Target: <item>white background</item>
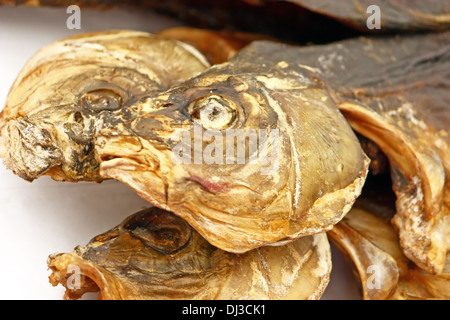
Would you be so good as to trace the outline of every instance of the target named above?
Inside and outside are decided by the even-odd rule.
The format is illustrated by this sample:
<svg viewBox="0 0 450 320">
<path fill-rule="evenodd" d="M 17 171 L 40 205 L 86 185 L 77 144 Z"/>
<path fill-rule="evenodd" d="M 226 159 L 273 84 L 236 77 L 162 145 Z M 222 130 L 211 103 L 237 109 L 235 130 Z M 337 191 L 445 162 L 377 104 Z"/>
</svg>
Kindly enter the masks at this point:
<svg viewBox="0 0 450 320">
<path fill-rule="evenodd" d="M 96 235 L 101 233 L 120 223 L 124 218 L 146 206 L 146 202 L 125 186 L 115 181 L 108 181 L 100 184 L 92 183 L 68 183 L 56 182 L 47 177 L 42 177 L 30 184 L 7 171 L 0 162 L 0 299 L 61 299 L 64 291 L 60 285 L 54 289 L 47 280 L 51 272 L 47 269 L 46 260 L 49 254 L 59 252 L 71 252 L 77 244 L 83 245 Z M 81 30 L 68 30 L 65 23 L 69 16 L 63 8 L 0 7 L 0 109 L 3 108 L 9 89 L 17 75 L 27 60 L 41 47 L 61 38 L 77 33 L 96 30 L 117 29 L 130 29 L 152 32 L 182 24 L 176 21 L 144 11 L 117 10 L 101 11 L 81 10 Z M 333 248 L 333 270 L 330 283 L 322 299 L 360 299 L 358 284 L 348 264 L 337 250 Z"/>
</svg>

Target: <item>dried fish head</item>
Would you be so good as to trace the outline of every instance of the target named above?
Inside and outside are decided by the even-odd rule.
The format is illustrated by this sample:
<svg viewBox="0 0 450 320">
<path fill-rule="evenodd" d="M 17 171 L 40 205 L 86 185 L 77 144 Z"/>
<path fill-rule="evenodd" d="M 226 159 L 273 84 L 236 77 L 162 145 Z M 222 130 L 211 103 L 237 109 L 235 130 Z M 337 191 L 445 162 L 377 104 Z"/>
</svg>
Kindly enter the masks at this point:
<svg viewBox="0 0 450 320">
<path fill-rule="evenodd" d="M 321 234 L 305 237 L 283 247 L 269 247 L 257 249 L 240 255 L 223 251 L 211 245 L 179 217 L 158 208 L 150 208 L 130 216 L 118 226 L 94 238 L 85 246 L 76 247 L 72 254 L 54 254 L 49 257 L 48 265 L 52 272 L 49 280 L 54 286 L 61 284 L 66 287 L 65 299 L 79 299 L 84 293 L 100 291 L 99 298 L 106 299 L 319 299 L 328 283 L 331 269 L 330 248 L 325 234 Z M 79 276 L 78 282 L 72 279 Z"/>
<path fill-rule="evenodd" d="M 108 116 L 113 111 L 127 106 L 146 93 L 164 90 L 204 70 L 209 65 L 201 54 L 188 45 L 178 42 L 164 39 L 144 32 L 128 31 L 109 31 L 83 34 L 58 41 L 42 49 L 29 60 L 18 76 L 9 93 L 5 107 L 0 116 L 1 147 L 0 154 L 6 166 L 24 179 L 32 180 L 43 174 L 51 175 L 55 180 L 101 180 L 98 171 L 98 164 L 94 156 L 93 137 L 97 129 L 105 121 L 115 121 Z"/>
<path fill-rule="evenodd" d="M 254 46 L 244 50 L 228 62 L 214 66 L 197 76 L 208 65 L 200 54 L 187 45 L 138 32 L 120 31 L 86 34 L 60 41 L 43 50 L 31 59 L 14 84 L 2 117 L 2 156 L 7 166 L 29 181 L 46 173 L 59 180 L 90 180 L 115 179 L 128 185 L 151 204 L 179 215 L 215 246 L 231 252 L 243 252 L 269 244 L 284 244 L 300 237 L 327 231 L 346 214 L 361 191 L 369 162 L 352 130 L 321 83 L 310 77 L 311 71 L 259 52 Z M 285 49 L 274 42 L 262 43 L 279 51 Z M 68 74 L 72 76 L 63 81 L 62 77 Z"/>
<path fill-rule="evenodd" d="M 368 162 L 355 135 L 324 88 L 309 78 L 307 72 L 296 65 L 290 66 L 279 60 L 271 60 L 250 49 L 243 50 L 231 60 L 221 65 L 215 65 L 201 74 L 164 92 L 147 96 L 124 110 L 133 115 L 128 120 L 98 132 L 95 148 L 100 166 L 100 175 L 122 181 L 151 203 L 182 217 L 216 247 L 232 252 L 244 252 L 253 248 L 269 244 L 283 244 L 299 237 L 328 230 L 343 217 L 359 194 L 367 172 Z"/>
</svg>

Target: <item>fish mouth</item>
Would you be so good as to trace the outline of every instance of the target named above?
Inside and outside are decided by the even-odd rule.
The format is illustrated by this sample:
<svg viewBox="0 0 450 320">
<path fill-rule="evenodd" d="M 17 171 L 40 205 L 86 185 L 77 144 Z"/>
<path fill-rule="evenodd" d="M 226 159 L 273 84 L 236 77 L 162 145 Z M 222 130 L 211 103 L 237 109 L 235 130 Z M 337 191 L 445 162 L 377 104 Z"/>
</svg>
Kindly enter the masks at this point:
<svg viewBox="0 0 450 320">
<path fill-rule="evenodd" d="M 102 179 L 113 179 L 122 182 L 136 190 L 133 186 L 138 183 L 143 189 L 145 184 L 150 185 L 152 190 L 151 195 L 147 194 L 145 195 L 137 191 L 140 196 L 153 205 L 165 210 L 172 212 L 167 205 L 168 197 L 169 183 L 167 177 L 169 175 L 174 175 L 173 171 L 177 171 L 182 178 L 181 170 L 174 170 L 171 159 L 172 152 L 169 147 L 161 141 L 150 139 L 142 139 L 137 135 L 125 131 L 119 132 L 115 130 L 104 129 L 99 131 L 94 137 L 95 152 L 96 160 L 99 165 L 99 174 Z"/>
<path fill-rule="evenodd" d="M 18 176 L 30 182 L 37 178 L 52 168 L 62 165 L 63 153 L 55 144 L 49 131 L 45 129 L 40 129 L 25 119 L 23 118 L 7 120 L 0 128 L 0 155 L 6 168 L 13 171 Z"/>
</svg>

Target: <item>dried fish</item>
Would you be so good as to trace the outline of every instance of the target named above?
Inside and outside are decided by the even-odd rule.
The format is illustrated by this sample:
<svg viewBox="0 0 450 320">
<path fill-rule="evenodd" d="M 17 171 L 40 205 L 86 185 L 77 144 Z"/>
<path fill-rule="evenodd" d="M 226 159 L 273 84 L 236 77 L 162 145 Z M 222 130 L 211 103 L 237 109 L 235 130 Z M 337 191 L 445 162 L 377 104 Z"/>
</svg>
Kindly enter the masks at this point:
<svg viewBox="0 0 450 320">
<path fill-rule="evenodd" d="M 323 86 L 311 80 L 302 68 L 294 65 L 287 67 L 282 60 L 272 60 L 270 56 L 262 56 L 257 52 L 245 49 L 223 64 L 217 65 L 173 88 L 155 95 L 149 95 L 128 108 L 132 116 L 124 121 L 98 131 L 95 147 L 102 177 L 115 179 L 128 185 L 149 202 L 182 217 L 213 245 L 231 252 L 244 252 L 254 248 L 270 244 L 284 244 L 299 237 L 328 230 L 344 216 L 360 193 L 367 172 L 368 162 L 355 135 Z M 240 144 L 238 137 L 266 134 L 271 154 L 259 159 L 263 138 L 250 146 L 251 142 Z M 178 155 L 179 145 L 184 144 L 182 159 L 174 160 L 174 153 Z M 181 142 L 173 135 L 177 132 L 183 135 Z M 120 119 L 120 110 L 115 118 Z"/>
<path fill-rule="evenodd" d="M 80 36 L 59 42 L 45 49 L 24 68 L 12 90 L 2 116 L 3 157 L 7 166 L 21 176 L 30 180 L 44 173 L 62 181 L 115 179 L 128 185 L 151 204 L 179 215 L 213 245 L 227 251 L 238 253 L 269 244 L 283 245 L 300 237 L 329 230 L 349 211 L 364 183 L 369 161 L 363 152 L 357 138 L 324 87 L 309 77 L 309 71 L 251 50 L 243 50 L 231 60 L 212 67 L 197 76 L 191 75 L 206 66 L 203 60 L 180 44 L 141 34 L 136 35 L 152 43 L 153 47 L 138 46 L 128 32 Z M 184 153 L 185 162 L 174 156 L 183 143 L 191 146 Z M 255 149 L 241 137 L 258 136 Z M 146 65 L 134 55 L 144 59 L 150 55 L 157 56 Z M 70 71 L 75 75 L 65 81 L 60 79 Z M 220 151 L 220 136 L 227 145 Z M 179 131 L 186 139 L 177 141 Z M 73 69 L 61 71 L 61 64 Z M 144 71 L 152 81 L 145 82 Z M 31 92 L 25 101 L 23 92 Z M 233 133 L 231 142 L 225 135 Z M 107 41 L 111 49 L 103 49 Z M 216 143 L 211 147 L 212 134 Z M 128 48 L 139 51 L 130 54 Z M 191 76 L 185 83 L 180 79 Z M 74 47 L 79 55 L 73 56 Z M 106 60 L 94 59 L 98 55 Z M 72 61 L 64 53 L 72 56 Z"/>
<path fill-rule="evenodd" d="M 30 59 L 21 71 L 13 85 L 4 108 L 0 115 L 0 154 L 7 168 L 11 169 L 19 176 L 30 181 L 43 174 L 49 175 L 56 180 L 76 181 L 81 180 L 102 180 L 98 173 L 98 164 L 94 156 L 93 136 L 98 126 L 107 119 L 110 112 L 129 105 L 146 94 L 167 89 L 201 72 L 209 66 L 203 55 L 189 45 L 171 40 L 167 40 L 147 33 L 134 31 L 112 31 L 106 32 L 87 33 L 58 41 L 43 48 Z"/>
<path fill-rule="evenodd" d="M 333 89 L 333 97 L 342 112 L 351 125 L 358 133 L 374 142 L 388 158 L 393 182 L 393 188 L 397 197 L 396 214 L 392 221 L 399 233 L 401 246 L 406 256 L 415 262 L 421 268 L 431 273 L 441 273 L 445 263 L 445 258 L 449 249 L 450 221 L 450 111 L 449 107 L 450 49 L 450 31 L 441 33 L 421 34 L 379 38 L 364 38 L 352 39 L 328 45 L 297 48 L 297 60 L 307 68 L 317 70 L 317 77 Z M 260 45 L 258 49 L 263 56 L 266 45 Z"/>
<path fill-rule="evenodd" d="M 398 0 L 383 0 L 375 2 L 370 0 L 361 0 L 357 1 L 349 0 L 340 1 L 324 0 L 286 0 L 316 13 L 330 17 L 354 28 L 368 32 L 367 22 L 371 15 L 375 14 L 379 14 L 380 29 L 384 32 L 387 30 L 401 30 L 405 31 L 428 30 L 440 30 L 447 29 L 450 25 L 450 7 L 449 3 L 445 1 L 435 0 L 424 2 L 406 2 Z M 262 5 L 269 2 L 268 0 L 243 0 L 248 3 Z"/>
<path fill-rule="evenodd" d="M 364 299 L 370 300 L 391 299 L 450 299 L 450 255 L 447 256 L 446 263 L 441 274 L 437 275 L 428 273 L 413 264 L 402 252 L 398 237 L 385 213 L 391 209 L 375 204 L 368 206 L 358 200 L 356 204 L 343 220 L 328 233 L 329 238 L 352 260 L 359 275 Z"/>
<path fill-rule="evenodd" d="M 155 34 L 165 38 L 178 40 L 193 46 L 203 54 L 212 65 L 225 62 L 234 56 L 244 47 L 253 41 L 262 40 L 271 40 L 275 41 L 276 39 L 265 35 L 259 34 L 239 32 L 233 32 L 225 30 L 221 30 L 215 31 L 211 30 L 183 27 L 175 27 L 162 30 Z"/>
<path fill-rule="evenodd" d="M 298 47 L 267 41 L 256 41 L 238 52 L 228 51 L 233 58 L 211 67 L 203 56 L 191 46 L 152 35 L 127 31 L 117 31 L 76 36 L 50 45 L 29 61 L 13 86 L 5 108 L 0 115 L 0 153 L 6 165 L 22 178 L 32 180 L 44 174 L 66 181 L 115 179 L 126 184 L 153 205 L 176 215 L 164 213 L 163 223 L 182 218 L 175 229 L 179 236 L 176 245 L 151 232 L 126 227 L 134 218 L 69 255 L 53 255 L 48 263 L 54 272 L 52 283 L 64 283 L 69 273 L 65 271 L 72 262 L 82 267 L 86 282 L 81 292 L 68 290 L 68 297 L 76 298 L 86 291 L 99 288 L 104 298 L 143 298 L 153 291 L 145 283 L 154 284 L 153 280 L 119 276 L 123 267 L 110 247 L 110 241 L 119 241 L 119 246 L 132 247 L 127 257 L 140 256 L 133 245 L 137 241 L 150 250 L 166 256 L 187 250 L 191 237 L 180 233 L 187 232 L 223 257 L 249 257 L 266 251 L 283 252 L 298 243 L 307 243 L 303 250 L 313 250 L 315 240 L 326 231 L 351 254 L 361 271 L 371 262 L 382 262 L 385 285 L 375 293 L 365 291 L 366 298 L 427 298 L 446 297 L 447 276 L 450 227 L 450 159 L 448 81 L 450 73 L 450 32 L 378 38 L 358 38 L 320 46 Z M 339 224 L 360 194 L 367 175 L 369 162 L 353 130 L 370 142 L 363 144 L 375 160 L 372 169 L 387 170 L 379 162 L 387 158 L 397 201 L 392 229 L 385 220 L 380 222 L 365 210 L 357 209 Z M 244 286 L 237 296 L 227 293 L 223 296 L 212 289 L 190 293 L 182 289 L 174 295 L 168 291 L 158 293 L 159 298 L 187 296 L 197 298 L 228 297 L 252 297 Z M 289 298 L 264 287 L 255 297 Z M 378 240 L 358 223 L 378 226 L 380 236 Z M 93 252 L 102 247 L 105 261 L 97 261 Z M 310 297 L 324 283 L 319 281 L 303 297 Z M 127 281 L 141 281 L 134 292 Z M 255 266 L 256 256 L 245 265 Z M 139 269 L 152 279 L 154 273 Z"/>
<path fill-rule="evenodd" d="M 154 207 L 139 212 L 129 217 L 118 226 L 94 238 L 85 246 L 77 246 L 72 254 L 54 254 L 49 257 L 48 265 L 52 272 L 49 280 L 54 286 L 61 284 L 66 287 L 65 299 L 77 299 L 87 292 L 100 292 L 99 299 L 209 299 L 319 299 L 328 283 L 331 266 L 330 247 L 325 234 L 319 234 L 302 238 L 285 246 L 260 248 L 243 254 L 229 253 L 212 246 L 185 222 L 180 218 L 166 211 Z"/>
</svg>

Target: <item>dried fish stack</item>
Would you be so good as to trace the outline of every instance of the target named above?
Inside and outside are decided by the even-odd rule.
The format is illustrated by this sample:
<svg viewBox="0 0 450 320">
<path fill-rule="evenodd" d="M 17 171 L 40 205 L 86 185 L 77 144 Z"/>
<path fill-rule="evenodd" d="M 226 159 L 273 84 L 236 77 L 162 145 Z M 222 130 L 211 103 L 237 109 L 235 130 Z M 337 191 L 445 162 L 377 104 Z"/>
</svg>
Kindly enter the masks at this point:
<svg viewBox="0 0 450 320">
<path fill-rule="evenodd" d="M 75 299 L 90 291 L 99 291 L 102 299 L 319 299 L 330 280 L 331 260 L 327 236 L 352 258 L 362 280 L 364 299 L 448 298 L 449 205 L 450 177 L 448 78 L 450 74 L 450 32 L 370 39 L 358 38 L 320 46 L 299 47 L 261 39 L 254 35 L 211 33 L 185 29 L 156 35 L 128 30 L 90 33 L 64 39 L 47 46 L 30 59 L 15 81 L 0 117 L 0 155 L 7 167 L 28 181 L 46 174 L 59 181 L 100 181 L 112 178 L 124 183 L 152 205 L 68 254 L 52 254 L 48 260 L 51 284 L 67 286 L 66 298 Z M 376 200 L 385 191 L 379 184 L 369 190 L 364 184 L 375 175 L 389 175 L 395 201 L 383 208 Z M 69 267 L 75 265 L 82 271 L 82 286 L 74 289 L 68 285 Z M 376 291 L 368 286 L 368 267 L 378 266 L 383 281 L 375 281 Z M 221 40 L 227 54 L 204 44 L 211 37 Z M 168 38 L 178 38 L 200 48 L 201 52 L 189 44 Z"/>
</svg>

